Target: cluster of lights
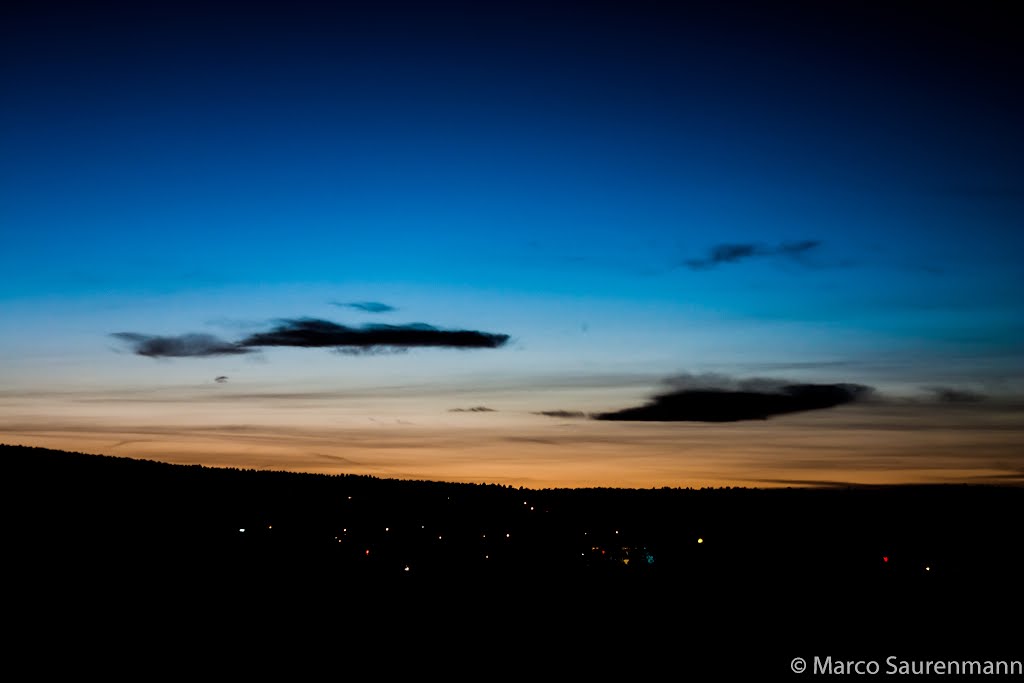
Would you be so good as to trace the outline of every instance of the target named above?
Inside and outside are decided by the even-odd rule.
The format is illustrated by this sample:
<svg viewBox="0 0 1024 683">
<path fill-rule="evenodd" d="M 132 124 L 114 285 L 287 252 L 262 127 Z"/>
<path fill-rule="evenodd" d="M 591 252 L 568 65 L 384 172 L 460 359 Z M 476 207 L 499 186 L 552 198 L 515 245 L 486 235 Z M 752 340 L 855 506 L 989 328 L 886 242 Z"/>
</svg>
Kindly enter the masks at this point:
<svg viewBox="0 0 1024 683">
<path fill-rule="evenodd" d="M 633 548 L 621 547 L 622 556 L 618 559 L 624 565 L 630 565 L 629 553 Z M 592 553 L 598 553 L 602 556 L 607 556 L 608 550 L 593 544 L 590 549 Z M 644 549 L 642 559 L 648 564 L 654 564 L 654 556 Z M 887 555 L 881 555 L 881 561 L 883 565 L 890 565 L 891 556 Z M 704 536 L 698 536 L 696 540 L 697 545 L 702 545 L 706 542 Z M 529 511 L 535 511 L 535 506 L 529 505 L 529 501 L 523 501 L 523 505 L 527 507 Z M 922 570 L 927 573 L 932 571 L 932 565 L 923 565 Z M 407 564 L 403 564 L 403 572 L 411 572 L 411 567 Z M 239 527 L 238 534 L 246 534 L 247 527 Z M 391 533 L 390 525 L 383 527 L 384 533 Z M 370 548 L 366 548 L 363 555 L 369 557 L 371 553 Z M 437 541 L 444 540 L 444 534 L 437 534 Z M 616 536 L 621 535 L 619 528 L 612 531 Z M 511 539 L 511 532 L 505 532 L 505 539 Z M 339 536 L 334 536 L 337 542 L 342 543 L 343 539 Z M 342 529 L 342 535 L 347 535 L 348 527 Z M 265 527 L 268 531 L 273 529 L 273 525 L 269 524 Z M 484 554 L 482 559 L 489 560 L 490 554 Z M 487 533 L 481 533 L 480 538 L 487 539 Z M 426 525 L 421 523 L 421 530 L 426 530 Z M 589 532 L 584 530 L 583 535 L 588 536 Z M 348 496 L 348 501 L 352 500 L 353 496 Z M 449 496 L 446 500 L 452 500 Z M 585 552 L 580 556 L 586 556 Z"/>
</svg>

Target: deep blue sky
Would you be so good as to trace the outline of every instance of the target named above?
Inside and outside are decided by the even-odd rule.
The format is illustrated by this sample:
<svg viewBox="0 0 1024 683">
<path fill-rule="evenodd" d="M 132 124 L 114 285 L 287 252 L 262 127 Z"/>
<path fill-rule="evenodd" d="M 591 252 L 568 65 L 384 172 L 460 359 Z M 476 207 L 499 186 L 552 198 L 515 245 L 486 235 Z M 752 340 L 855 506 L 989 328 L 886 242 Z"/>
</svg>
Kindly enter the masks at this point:
<svg viewBox="0 0 1024 683">
<path fill-rule="evenodd" d="M 1024 53 L 1009 3 L 791 2 L 630 2 L 307 3 L 6 3 L 0 16 L 0 293 L 1 373 L 13 390 L 69 384 L 101 391 L 109 382 L 157 387 L 196 360 L 182 358 L 168 376 L 159 361 L 112 353 L 111 332 L 171 335 L 199 332 L 230 338 L 273 319 L 309 316 L 349 324 L 414 322 L 508 334 L 514 343 L 506 349 L 432 356 L 428 367 L 404 359 L 402 368 L 318 356 L 317 366 L 348 361 L 343 377 L 357 376 L 365 387 L 407 372 L 428 383 L 462 372 L 506 384 L 558 374 L 660 376 L 709 370 L 739 376 L 801 366 L 813 380 L 861 382 L 901 392 L 942 384 L 992 394 L 1022 389 L 1024 206 Z M 324 371 L 309 367 L 290 376 L 282 354 L 273 379 L 294 386 Z M 375 314 L 331 303 L 379 301 L 397 310 Z"/>
</svg>

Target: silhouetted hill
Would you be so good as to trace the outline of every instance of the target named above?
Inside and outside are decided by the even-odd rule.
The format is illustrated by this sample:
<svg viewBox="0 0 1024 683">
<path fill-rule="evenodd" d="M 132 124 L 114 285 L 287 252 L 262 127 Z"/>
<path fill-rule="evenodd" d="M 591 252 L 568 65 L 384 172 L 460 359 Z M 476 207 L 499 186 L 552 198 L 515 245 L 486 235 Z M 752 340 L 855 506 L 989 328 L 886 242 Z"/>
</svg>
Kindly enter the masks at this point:
<svg viewBox="0 0 1024 683">
<path fill-rule="evenodd" d="M 496 648 L 521 626 L 542 650 L 572 633 L 595 643 L 632 643 L 649 657 L 716 637 L 750 649 L 787 635 L 789 646 L 779 657 L 823 643 L 835 647 L 881 639 L 936 643 L 999 642 L 995 613 L 1020 603 L 1022 488 L 960 485 L 799 489 L 517 489 L 511 487 L 213 468 L 0 445 L 5 474 L 6 576 L 13 602 L 29 620 L 114 611 L 140 623 L 187 618 L 195 630 L 219 619 L 237 629 L 293 621 L 351 627 L 390 638 L 407 629 L 435 637 L 439 628 Z"/>
</svg>

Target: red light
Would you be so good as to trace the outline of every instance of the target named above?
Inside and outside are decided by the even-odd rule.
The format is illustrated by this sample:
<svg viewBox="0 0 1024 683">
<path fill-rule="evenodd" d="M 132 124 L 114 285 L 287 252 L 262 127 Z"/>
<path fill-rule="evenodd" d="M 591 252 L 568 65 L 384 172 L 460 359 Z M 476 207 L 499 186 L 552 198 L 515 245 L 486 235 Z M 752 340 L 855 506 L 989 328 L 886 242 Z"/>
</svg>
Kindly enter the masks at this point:
<svg viewBox="0 0 1024 683">
<path fill-rule="evenodd" d="M 884 555 L 882 559 L 884 563 L 888 563 L 889 559 L 889 557 Z"/>
</svg>

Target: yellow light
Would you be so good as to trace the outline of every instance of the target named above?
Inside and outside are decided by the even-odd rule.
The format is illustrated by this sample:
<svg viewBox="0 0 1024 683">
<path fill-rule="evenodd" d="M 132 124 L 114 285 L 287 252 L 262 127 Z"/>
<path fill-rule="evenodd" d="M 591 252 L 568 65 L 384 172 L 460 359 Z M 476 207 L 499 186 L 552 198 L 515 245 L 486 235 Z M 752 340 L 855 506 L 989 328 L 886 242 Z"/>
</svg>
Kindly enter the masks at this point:
<svg viewBox="0 0 1024 683">
<path fill-rule="evenodd" d="M 702 544 L 704 542 L 703 538 L 698 538 L 697 541 L 698 544 Z"/>
</svg>

